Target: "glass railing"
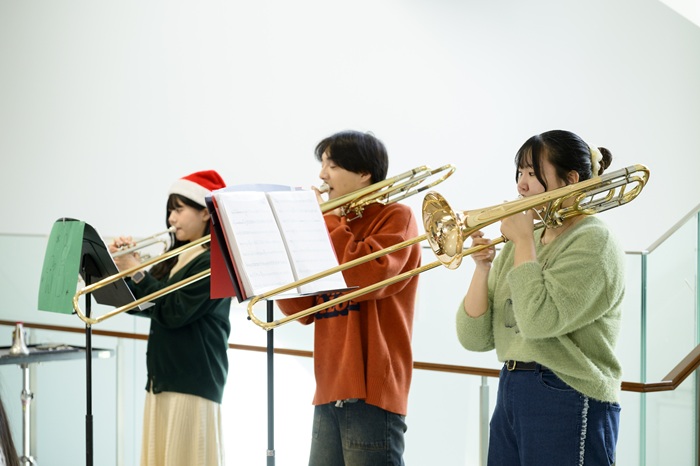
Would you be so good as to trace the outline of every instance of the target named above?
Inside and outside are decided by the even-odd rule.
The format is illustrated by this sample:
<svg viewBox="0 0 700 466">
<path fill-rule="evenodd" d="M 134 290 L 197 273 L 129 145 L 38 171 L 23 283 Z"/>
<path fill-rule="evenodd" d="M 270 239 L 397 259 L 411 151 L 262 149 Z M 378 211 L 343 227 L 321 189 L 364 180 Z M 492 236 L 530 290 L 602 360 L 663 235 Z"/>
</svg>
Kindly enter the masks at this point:
<svg viewBox="0 0 700 466">
<path fill-rule="evenodd" d="M 470 375 L 454 368 L 483 368 L 495 371 L 500 367 L 494 352 L 478 353 L 464 351 L 455 338 L 454 321 L 457 306 L 473 272 L 472 261 L 467 260 L 456 270 L 438 268 L 421 275 L 413 343 L 416 365 L 409 403 L 406 461 L 410 464 L 483 465 L 489 418 L 495 402 L 497 380 L 491 373 Z M 627 291 L 618 353 L 624 367 L 624 381 L 638 384 L 660 381 L 699 344 L 698 293 L 698 213 L 697 208 L 646 251 L 627 251 Z M 149 330 L 146 320 L 122 315 L 93 327 L 93 346 L 114 350 L 114 357 L 93 363 L 93 383 L 95 463 L 107 466 L 138 464 L 145 369 L 145 341 L 128 337 L 131 333 L 143 339 Z M 622 391 L 623 409 L 617 465 L 698 465 L 698 394 L 696 373 L 672 390 L 648 392 Z M 262 352 L 240 350 L 266 347 L 268 334 L 249 322 L 244 307 L 234 304 L 231 315 L 232 327 L 229 376 L 223 405 L 228 464 L 264 464 L 267 447 L 267 359 Z M 86 374 L 84 360 L 31 365 L 33 401 L 32 413 L 31 452 L 38 463 L 77 464 L 84 463 Z M 76 316 L 37 311 L 37 293 L 47 236 L 0 235 L 0 287 L 4 300 L 0 313 L 0 321 L 35 323 L 41 326 L 28 329 L 30 342 L 84 345 L 83 324 Z M 277 466 L 304 464 L 308 451 L 314 384 L 312 359 L 294 354 L 275 355 L 275 446 Z M 17 366 L 0 365 L 0 395 L 7 409 L 17 449 L 22 450 L 22 373 Z M 313 328 L 291 323 L 274 331 L 274 348 L 310 351 L 313 347 Z M 11 345 L 11 326 L 0 326 L 0 346 Z M 424 262 L 435 260 L 431 250 L 424 249 Z"/>
<path fill-rule="evenodd" d="M 632 317 L 625 326 L 624 334 L 629 346 L 624 345 L 621 351 L 624 367 L 628 368 L 625 379 L 649 383 L 660 381 L 699 344 L 698 273 L 699 216 L 697 208 L 646 251 L 627 254 L 629 267 L 628 292 L 636 293 L 637 297 L 629 296 L 626 315 Z M 631 429 L 627 429 L 620 445 L 628 455 L 633 455 L 633 444 L 638 449 L 637 460 L 628 464 L 651 465 L 663 464 L 698 465 L 698 403 L 697 371 L 673 390 L 645 393 L 624 392 L 623 398 L 626 403 L 625 423 L 638 418 L 636 440 Z"/>
</svg>

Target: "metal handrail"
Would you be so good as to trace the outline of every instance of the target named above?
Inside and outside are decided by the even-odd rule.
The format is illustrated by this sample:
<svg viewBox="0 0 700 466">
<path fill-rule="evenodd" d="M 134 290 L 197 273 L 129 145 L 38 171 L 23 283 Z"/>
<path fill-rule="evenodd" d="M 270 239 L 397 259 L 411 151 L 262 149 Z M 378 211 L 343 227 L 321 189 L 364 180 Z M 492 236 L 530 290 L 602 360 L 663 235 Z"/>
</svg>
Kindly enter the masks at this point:
<svg viewBox="0 0 700 466">
<path fill-rule="evenodd" d="M 647 248 L 641 251 L 626 251 L 626 254 L 636 254 L 647 255 L 655 250 L 683 226 L 692 218 L 700 213 L 700 204 L 698 204 L 688 213 L 683 217 L 664 233 Z"/>
<path fill-rule="evenodd" d="M 698 345 L 679 362 L 660 382 L 622 382 L 622 391 L 643 393 L 675 390 L 689 376 L 700 367 L 700 345 Z M 500 369 L 414 361 L 413 368 L 420 370 L 425 370 L 499 378 Z M 92 329 L 92 335 L 142 340 L 147 340 L 148 336 L 144 334 Z M 26 322 L 22 324 L 26 328 L 77 333 L 84 333 L 84 328 L 68 327 Z M 313 357 L 313 351 L 282 348 L 275 348 L 274 353 L 279 354 L 306 357 Z M 266 352 L 268 348 L 261 346 L 228 343 L 230 349 L 260 352 Z M 15 321 L 0 320 L 0 325 L 15 326 Z"/>
</svg>

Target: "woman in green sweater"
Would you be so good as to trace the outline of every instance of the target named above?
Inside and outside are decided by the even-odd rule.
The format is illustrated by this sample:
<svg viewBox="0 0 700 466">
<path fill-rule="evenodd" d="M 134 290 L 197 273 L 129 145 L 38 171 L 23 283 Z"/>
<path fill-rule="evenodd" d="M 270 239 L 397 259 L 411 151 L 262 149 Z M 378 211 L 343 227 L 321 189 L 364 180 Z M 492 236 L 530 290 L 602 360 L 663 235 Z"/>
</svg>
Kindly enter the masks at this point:
<svg viewBox="0 0 700 466">
<path fill-rule="evenodd" d="M 151 319 L 147 349 L 147 391 L 144 413 L 141 460 L 141 466 L 224 466 L 224 455 L 221 422 L 221 403 L 228 370 L 227 352 L 228 348 L 230 299 L 210 299 L 210 279 L 205 278 L 155 300 L 153 307 L 133 314 Z M 205 196 L 226 185 L 217 172 L 209 170 L 194 173 L 178 180 L 171 186 L 167 203 L 166 224 L 175 227 L 172 249 L 209 234 L 209 213 L 205 206 Z M 127 282 L 137 299 L 210 268 L 210 250 L 203 245 L 160 263 L 147 272 L 135 272 Z M 119 256 L 115 261 L 121 270 L 140 264 L 138 254 Z M 133 243 L 131 237 L 118 237 L 109 248 L 114 252 Z"/>
<path fill-rule="evenodd" d="M 488 351 L 495 348 L 498 359 L 504 362 L 500 377 L 496 406 L 491 420 L 488 464 L 496 466 L 527 465 L 613 465 L 619 425 L 621 368 L 614 351 L 619 331 L 624 288 L 624 255 L 615 238 L 600 219 L 590 216 L 578 216 L 567 219 L 560 228 L 535 230 L 536 213 L 531 210 L 501 220 L 501 232 L 508 240 L 497 258 L 493 246 L 472 255 L 476 266 L 469 288 L 458 309 L 456 323 L 459 342 L 470 351 Z M 612 156 L 608 150 L 587 145 L 579 136 L 568 131 L 554 130 L 531 137 L 518 151 L 515 159 L 517 188 L 521 196 L 531 196 L 601 175 L 611 162 Z M 480 230 L 472 235 L 473 245 L 488 244 Z"/>
</svg>

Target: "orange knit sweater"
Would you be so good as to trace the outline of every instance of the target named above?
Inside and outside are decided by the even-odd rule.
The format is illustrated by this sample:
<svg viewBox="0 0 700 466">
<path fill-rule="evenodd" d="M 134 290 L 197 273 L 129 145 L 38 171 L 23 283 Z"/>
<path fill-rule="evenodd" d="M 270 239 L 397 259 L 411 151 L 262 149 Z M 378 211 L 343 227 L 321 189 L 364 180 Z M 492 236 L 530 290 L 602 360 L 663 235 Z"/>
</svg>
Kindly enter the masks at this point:
<svg viewBox="0 0 700 466">
<path fill-rule="evenodd" d="M 348 398 L 364 399 L 367 403 L 397 414 L 406 415 L 413 364 L 411 342 L 418 276 L 410 278 L 359 297 L 353 300 L 300 319 L 303 324 L 315 323 L 314 360 L 316 388 L 313 404 L 317 405 Z M 340 264 L 418 236 L 418 232 L 415 218 L 410 208 L 401 204 L 395 203 L 385 206 L 374 204 L 365 208 L 362 217 L 350 221 L 334 215 L 325 215 L 326 224 Z M 420 245 L 417 244 L 342 272 L 348 286 L 364 287 L 418 267 L 421 259 Z M 336 297 L 336 295 L 323 294 L 316 296 L 276 301 L 283 313 L 290 315 Z"/>
</svg>

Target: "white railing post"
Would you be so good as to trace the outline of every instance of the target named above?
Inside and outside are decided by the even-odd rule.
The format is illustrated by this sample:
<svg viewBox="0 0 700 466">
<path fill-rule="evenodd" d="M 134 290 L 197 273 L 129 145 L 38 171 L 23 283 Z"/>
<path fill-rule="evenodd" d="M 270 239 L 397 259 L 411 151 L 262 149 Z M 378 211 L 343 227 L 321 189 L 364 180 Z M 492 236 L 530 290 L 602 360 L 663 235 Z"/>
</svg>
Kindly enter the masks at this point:
<svg viewBox="0 0 700 466">
<path fill-rule="evenodd" d="M 479 435 L 480 443 L 480 464 L 483 466 L 487 466 L 487 459 L 489 436 L 489 393 L 488 376 L 481 376 L 480 397 L 480 425 L 479 429 L 480 437 Z"/>
</svg>

